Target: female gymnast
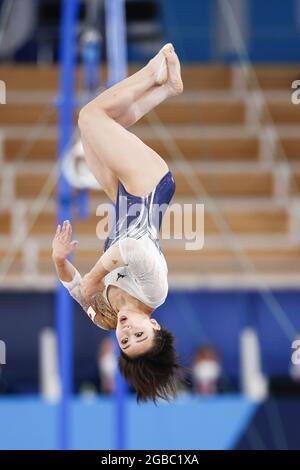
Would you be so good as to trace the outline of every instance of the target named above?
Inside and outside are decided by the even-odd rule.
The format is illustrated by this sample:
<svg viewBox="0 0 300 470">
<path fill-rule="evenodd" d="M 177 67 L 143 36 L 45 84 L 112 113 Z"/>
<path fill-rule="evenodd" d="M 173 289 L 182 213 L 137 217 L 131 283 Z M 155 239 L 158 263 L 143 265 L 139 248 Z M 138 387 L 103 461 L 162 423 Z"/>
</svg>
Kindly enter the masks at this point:
<svg viewBox="0 0 300 470">
<path fill-rule="evenodd" d="M 179 61 L 172 44 L 166 44 L 144 68 L 104 92 L 84 107 L 79 114 L 79 124 L 86 160 L 90 169 L 108 196 L 114 203 L 116 217 L 114 226 L 104 244 L 103 254 L 88 274 L 82 278 L 76 269 L 67 259 L 78 243 L 72 240 L 72 228 L 69 221 L 58 227 L 54 238 L 52 255 L 58 276 L 71 295 L 83 308 L 96 325 L 105 329 L 115 329 L 120 351 L 119 366 L 122 374 L 137 392 L 137 399 L 142 401 L 173 398 L 176 394 L 176 371 L 178 366 L 173 337 L 170 332 L 162 328 L 152 315 L 156 308 L 163 304 L 168 293 L 167 265 L 159 245 L 159 232 L 163 215 L 175 191 L 175 183 L 166 163 L 161 157 L 127 129 L 155 107 L 169 97 L 182 93 L 183 89 Z"/>
</svg>

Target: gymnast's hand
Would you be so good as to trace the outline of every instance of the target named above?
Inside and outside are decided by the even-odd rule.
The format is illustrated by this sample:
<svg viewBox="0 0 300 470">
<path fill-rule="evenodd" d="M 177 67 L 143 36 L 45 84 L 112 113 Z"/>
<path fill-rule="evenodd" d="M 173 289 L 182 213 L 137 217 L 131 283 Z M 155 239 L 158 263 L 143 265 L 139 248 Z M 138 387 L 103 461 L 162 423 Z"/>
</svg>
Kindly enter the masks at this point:
<svg viewBox="0 0 300 470">
<path fill-rule="evenodd" d="M 58 225 L 52 244 L 52 256 L 54 260 L 59 261 L 64 261 L 75 249 L 78 243 L 76 240 L 72 241 L 72 228 L 71 224 L 68 220 L 63 223 L 62 227 Z"/>
</svg>

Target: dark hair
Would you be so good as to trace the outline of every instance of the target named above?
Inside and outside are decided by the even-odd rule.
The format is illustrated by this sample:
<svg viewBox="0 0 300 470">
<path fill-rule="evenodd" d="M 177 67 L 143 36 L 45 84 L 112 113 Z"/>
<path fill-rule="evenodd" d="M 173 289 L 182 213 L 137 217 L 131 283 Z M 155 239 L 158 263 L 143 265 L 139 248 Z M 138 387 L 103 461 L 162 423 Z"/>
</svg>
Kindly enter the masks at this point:
<svg viewBox="0 0 300 470">
<path fill-rule="evenodd" d="M 122 350 L 119 359 L 119 368 L 126 381 L 131 384 L 137 394 L 137 401 L 144 401 L 153 400 L 153 402 L 160 398 L 166 400 L 176 397 L 176 371 L 179 367 L 174 344 L 175 338 L 169 331 L 162 329 L 154 332 L 154 341 L 151 350 L 137 357 L 129 358 Z"/>
</svg>

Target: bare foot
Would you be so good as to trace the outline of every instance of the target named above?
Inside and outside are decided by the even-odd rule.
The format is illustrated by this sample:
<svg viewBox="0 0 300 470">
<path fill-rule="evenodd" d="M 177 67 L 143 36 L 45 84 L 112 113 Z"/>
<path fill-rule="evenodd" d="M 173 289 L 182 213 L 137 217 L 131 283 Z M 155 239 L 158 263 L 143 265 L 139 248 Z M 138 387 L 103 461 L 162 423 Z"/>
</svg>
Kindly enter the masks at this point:
<svg viewBox="0 0 300 470">
<path fill-rule="evenodd" d="M 171 43 L 169 43 L 164 46 L 163 47 L 154 58 L 150 60 L 148 65 L 149 65 L 154 76 L 154 81 L 156 85 L 162 85 L 166 83 L 168 79 L 168 69 L 167 64 L 166 55 L 169 51 L 174 50 L 174 49 Z"/>
<path fill-rule="evenodd" d="M 166 84 L 170 91 L 171 95 L 175 96 L 181 94 L 183 91 L 183 84 L 181 76 L 181 71 L 180 62 L 177 55 L 172 45 L 172 46 L 162 50 L 165 56 L 167 61 L 168 75 L 168 80 Z"/>
</svg>

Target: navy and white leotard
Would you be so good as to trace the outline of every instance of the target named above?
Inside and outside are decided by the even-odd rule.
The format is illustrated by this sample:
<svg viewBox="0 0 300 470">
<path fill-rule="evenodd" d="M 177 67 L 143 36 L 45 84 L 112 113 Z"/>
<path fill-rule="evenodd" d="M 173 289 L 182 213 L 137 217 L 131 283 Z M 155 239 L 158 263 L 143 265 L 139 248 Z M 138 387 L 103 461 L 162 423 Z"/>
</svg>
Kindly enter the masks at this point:
<svg viewBox="0 0 300 470">
<path fill-rule="evenodd" d="M 146 234 L 154 243 L 160 251 L 159 234 L 163 216 L 175 192 L 175 182 L 172 174 L 169 170 L 162 178 L 152 192 L 145 197 L 139 197 L 128 193 L 123 184 L 119 181 L 118 186 L 117 200 L 115 206 L 115 222 L 111 231 L 104 244 L 104 252 L 113 244 L 125 238 L 129 238 L 139 239 Z"/>
<path fill-rule="evenodd" d="M 171 172 L 165 174 L 151 193 L 145 197 L 140 197 L 129 194 L 121 182 L 119 182 L 117 199 L 115 206 L 115 222 L 104 245 L 104 251 L 108 250 L 113 244 L 118 243 L 122 258 L 124 262 L 124 266 L 114 269 L 103 278 L 105 287 L 103 294 L 108 302 L 108 288 L 112 285 L 120 288 L 150 307 L 154 309 L 164 303 L 168 292 L 167 270 L 167 264 L 160 247 L 159 234 L 163 216 L 170 202 L 175 191 L 175 182 Z M 77 301 L 78 287 L 81 281 L 81 275 L 76 271 L 72 282 L 62 282 Z"/>
<path fill-rule="evenodd" d="M 169 170 L 162 178 L 152 192 L 145 197 L 139 197 L 128 193 L 123 184 L 119 181 L 117 198 L 115 206 L 115 223 L 104 245 L 104 251 L 108 250 L 112 245 L 118 242 L 122 257 L 126 266 L 114 270 L 104 277 L 105 288 L 104 295 L 107 299 L 108 286 L 113 285 L 121 288 L 150 307 L 156 308 L 165 301 L 168 291 L 167 275 L 168 271 L 166 260 L 161 250 L 159 238 L 159 233 L 163 217 L 175 192 L 175 182 L 172 174 Z"/>
</svg>

